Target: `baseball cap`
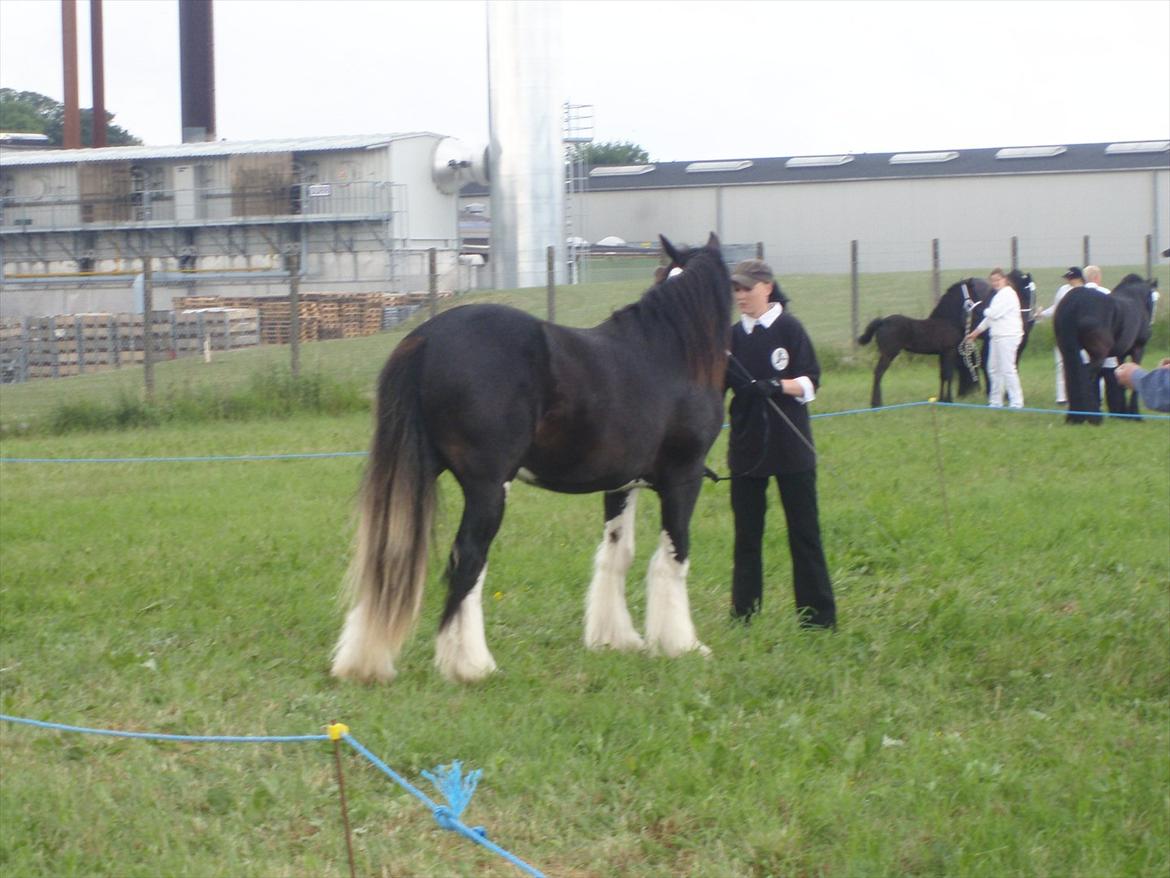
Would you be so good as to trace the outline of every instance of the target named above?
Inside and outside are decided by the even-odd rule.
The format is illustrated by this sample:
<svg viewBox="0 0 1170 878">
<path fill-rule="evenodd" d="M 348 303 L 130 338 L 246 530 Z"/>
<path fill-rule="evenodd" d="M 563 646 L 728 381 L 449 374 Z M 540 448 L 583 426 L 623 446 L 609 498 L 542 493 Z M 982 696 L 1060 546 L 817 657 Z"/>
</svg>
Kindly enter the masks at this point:
<svg viewBox="0 0 1170 878">
<path fill-rule="evenodd" d="M 1082 271 L 1079 267 L 1069 267 L 1069 269 L 1061 276 L 1066 279 L 1078 279 L 1083 280 L 1084 278 Z"/>
<path fill-rule="evenodd" d="M 747 259 L 736 264 L 731 273 L 731 279 L 733 283 L 741 287 L 750 288 L 761 282 L 772 283 L 775 279 L 770 265 L 759 259 Z"/>
</svg>

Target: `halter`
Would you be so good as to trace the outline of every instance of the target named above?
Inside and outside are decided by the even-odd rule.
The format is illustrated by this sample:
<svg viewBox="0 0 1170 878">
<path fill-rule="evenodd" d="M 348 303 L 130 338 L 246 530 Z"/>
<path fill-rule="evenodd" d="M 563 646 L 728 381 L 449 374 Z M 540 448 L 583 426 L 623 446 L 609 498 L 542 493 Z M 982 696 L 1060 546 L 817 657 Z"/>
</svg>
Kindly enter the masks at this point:
<svg viewBox="0 0 1170 878">
<path fill-rule="evenodd" d="M 962 282 L 961 291 L 963 298 L 964 320 L 964 337 L 957 348 L 964 365 L 967 369 L 973 382 L 978 383 L 978 373 L 981 363 L 981 357 L 979 349 L 974 343 L 966 340 L 972 329 L 973 313 L 979 303 L 972 298 L 966 282 Z"/>
</svg>

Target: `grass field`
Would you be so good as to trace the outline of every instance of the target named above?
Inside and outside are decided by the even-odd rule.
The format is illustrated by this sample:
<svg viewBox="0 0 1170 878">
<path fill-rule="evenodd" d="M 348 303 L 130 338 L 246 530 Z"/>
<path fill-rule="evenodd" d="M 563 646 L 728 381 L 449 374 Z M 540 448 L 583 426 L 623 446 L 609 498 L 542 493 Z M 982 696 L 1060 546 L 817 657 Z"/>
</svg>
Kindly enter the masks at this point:
<svg viewBox="0 0 1170 878">
<path fill-rule="evenodd" d="M 1167 875 L 1170 854 L 1170 422 L 1065 427 L 1057 415 L 923 407 L 817 419 L 822 523 L 842 621 L 837 634 L 799 632 L 792 619 L 788 561 L 775 503 L 767 542 L 765 612 L 748 630 L 727 624 L 731 527 L 726 484 L 705 486 L 695 515 L 690 597 L 697 628 L 714 655 L 670 660 L 582 649 L 583 593 L 601 526 L 600 498 L 558 496 L 517 485 L 492 555 L 486 605 L 488 640 L 502 671 L 478 687 L 448 685 L 430 667 L 442 588 L 437 578 L 462 504 L 447 478 L 422 621 L 390 687 L 343 685 L 328 677 L 328 655 L 341 623 L 337 598 L 361 459 L 133 464 L 0 465 L 0 712 L 79 725 L 193 734 L 311 734 L 335 718 L 400 773 L 430 792 L 419 772 L 456 759 L 485 773 L 465 820 L 550 876 L 1029 875 L 1062 876 Z M 348 874 L 329 745 L 181 745 L 67 735 L 0 724 L 0 874 L 16 876 L 341 876 Z M 362 450 L 369 440 L 368 411 L 51 435 L 12 428 L 50 415 L 64 398 L 114 398 L 133 372 L 2 389 L 3 457 L 190 456 Z M 437 827 L 427 812 L 363 760 L 345 757 L 359 875 L 379 876 L 514 875 L 506 862 Z M 789 287 L 811 326 L 823 319 L 827 369 L 818 412 L 862 408 L 869 394 L 868 357 L 853 361 L 845 335 Z M 305 368 L 342 381 L 369 383 L 395 336 L 309 346 Z M 284 351 L 259 350 L 203 365 L 176 361 L 159 370 L 162 392 L 206 382 L 228 389 Z M 935 363 L 919 358 L 893 368 L 884 381 L 887 402 L 920 400 L 936 391 Z M 1021 368 L 1030 405 L 1051 401 L 1051 338 L 1041 326 Z M 653 494 L 641 495 L 639 549 L 628 592 L 636 622 L 645 610 L 641 582 L 658 527 Z M 563 322 L 589 323 L 628 293 L 615 288 L 557 306 Z M 497 295 L 539 311 L 543 292 Z M 1166 356 L 1169 336 L 1162 326 L 1152 356 Z M 722 439 L 709 462 L 724 472 Z"/>
</svg>

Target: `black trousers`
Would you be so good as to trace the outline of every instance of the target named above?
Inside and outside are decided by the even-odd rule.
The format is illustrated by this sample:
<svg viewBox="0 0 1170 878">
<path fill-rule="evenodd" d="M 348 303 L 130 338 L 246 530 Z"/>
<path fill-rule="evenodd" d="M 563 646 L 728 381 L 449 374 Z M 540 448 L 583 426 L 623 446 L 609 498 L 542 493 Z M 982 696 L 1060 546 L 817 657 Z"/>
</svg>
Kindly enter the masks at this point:
<svg viewBox="0 0 1170 878">
<path fill-rule="evenodd" d="M 775 475 L 786 519 L 789 548 L 791 554 L 795 603 L 802 625 L 818 627 L 834 627 L 836 623 L 836 607 L 821 540 L 817 502 L 815 469 L 804 472 Z M 731 497 L 735 528 L 732 594 L 732 615 L 746 618 L 761 609 L 763 588 L 762 542 L 766 517 L 768 478 L 737 477 L 732 480 Z"/>
</svg>

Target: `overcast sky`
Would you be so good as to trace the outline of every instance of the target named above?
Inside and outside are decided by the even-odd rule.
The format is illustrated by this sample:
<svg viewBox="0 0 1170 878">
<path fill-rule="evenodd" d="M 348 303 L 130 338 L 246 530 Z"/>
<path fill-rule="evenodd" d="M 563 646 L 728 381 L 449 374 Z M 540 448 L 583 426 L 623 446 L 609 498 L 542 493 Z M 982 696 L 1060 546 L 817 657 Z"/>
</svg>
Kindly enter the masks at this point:
<svg viewBox="0 0 1170 878">
<path fill-rule="evenodd" d="M 593 106 L 596 141 L 635 141 L 659 161 L 1156 139 L 1170 139 L 1170 0 L 858 2 L 749 1 L 562 2 L 564 99 Z M 477 0 L 214 0 L 217 136 L 231 140 L 434 130 L 480 146 L 488 141 L 485 2 Z M 151 145 L 181 142 L 177 0 L 105 0 L 106 105 L 119 124 Z M 0 85 L 62 98 L 59 0 L 0 0 Z M 89 65 L 89 2 L 78 4 L 82 107 L 92 104 Z"/>
</svg>

